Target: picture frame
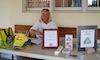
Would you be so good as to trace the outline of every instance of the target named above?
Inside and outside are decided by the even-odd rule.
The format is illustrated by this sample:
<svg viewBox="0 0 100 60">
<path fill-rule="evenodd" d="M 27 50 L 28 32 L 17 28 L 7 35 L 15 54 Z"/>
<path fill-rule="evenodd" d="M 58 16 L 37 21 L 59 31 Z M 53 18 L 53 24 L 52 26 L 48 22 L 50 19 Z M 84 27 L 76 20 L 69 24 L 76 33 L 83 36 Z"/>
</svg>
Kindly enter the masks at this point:
<svg viewBox="0 0 100 60">
<path fill-rule="evenodd" d="M 42 46 L 43 50 L 45 48 L 58 48 L 59 44 L 59 38 L 58 33 L 58 29 L 43 29 L 43 33 Z"/>
<path fill-rule="evenodd" d="M 96 51 L 97 43 L 97 25 L 92 25 L 94 26 L 78 26 L 77 30 L 77 34 L 78 44 L 78 51 L 85 51 L 85 48 L 91 47 L 95 49 Z"/>
<path fill-rule="evenodd" d="M 73 35 L 71 34 L 66 34 L 65 37 L 65 48 L 70 50 L 71 52 L 73 48 Z"/>
</svg>

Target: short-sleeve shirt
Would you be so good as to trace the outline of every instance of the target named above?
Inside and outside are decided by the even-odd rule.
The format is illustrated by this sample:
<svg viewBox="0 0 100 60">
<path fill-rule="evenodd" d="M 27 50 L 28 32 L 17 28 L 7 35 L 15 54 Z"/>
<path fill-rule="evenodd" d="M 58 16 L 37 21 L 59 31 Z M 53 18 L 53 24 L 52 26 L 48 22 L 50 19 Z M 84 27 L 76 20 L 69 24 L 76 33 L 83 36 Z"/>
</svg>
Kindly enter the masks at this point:
<svg viewBox="0 0 100 60">
<path fill-rule="evenodd" d="M 57 29 L 57 25 L 52 21 L 47 24 L 46 24 L 43 22 L 39 22 L 41 21 L 37 22 L 29 29 L 32 29 L 42 32 L 43 29 L 49 29 L 47 28 L 52 29 L 54 29 L 52 28 Z"/>
</svg>

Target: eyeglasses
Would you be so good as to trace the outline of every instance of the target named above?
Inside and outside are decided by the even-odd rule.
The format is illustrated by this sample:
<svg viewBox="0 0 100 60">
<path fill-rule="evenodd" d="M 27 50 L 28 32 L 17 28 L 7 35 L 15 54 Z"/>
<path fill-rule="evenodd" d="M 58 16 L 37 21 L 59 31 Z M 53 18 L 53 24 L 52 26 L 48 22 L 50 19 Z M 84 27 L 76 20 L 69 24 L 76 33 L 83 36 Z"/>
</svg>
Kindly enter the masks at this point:
<svg viewBox="0 0 100 60">
<path fill-rule="evenodd" d="M 45 11 L 43 10 L 49 11 L 49 9 L 44 9 L 41 11 Z"/>
</svg>

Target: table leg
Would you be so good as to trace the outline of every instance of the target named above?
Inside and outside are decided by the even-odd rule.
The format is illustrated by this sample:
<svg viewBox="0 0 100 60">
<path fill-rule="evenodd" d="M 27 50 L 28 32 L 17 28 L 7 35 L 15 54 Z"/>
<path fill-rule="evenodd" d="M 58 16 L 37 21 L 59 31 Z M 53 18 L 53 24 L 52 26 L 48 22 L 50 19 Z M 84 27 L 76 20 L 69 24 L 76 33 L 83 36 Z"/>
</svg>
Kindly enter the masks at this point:
<svg viewBox="0 0 100 60">
<path fill-rule="evenodd" d="M 12 55 L 12 60 L 14 60 L 14 55 Z"/>
<path fill-rule="evenodd" d="M 0 54 L 0 60 L 1 60 L 1 52 Z"/>
</svg>

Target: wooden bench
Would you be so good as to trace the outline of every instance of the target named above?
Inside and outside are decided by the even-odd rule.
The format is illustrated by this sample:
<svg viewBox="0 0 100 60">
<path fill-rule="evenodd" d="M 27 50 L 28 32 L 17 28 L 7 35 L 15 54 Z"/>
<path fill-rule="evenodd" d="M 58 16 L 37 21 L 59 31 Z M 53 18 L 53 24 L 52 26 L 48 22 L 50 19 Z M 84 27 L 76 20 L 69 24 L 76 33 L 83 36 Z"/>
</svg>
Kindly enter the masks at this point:
<svg viewBox="0 0 100 60">
<path fill-rule="evenodd" d="M 77 28 L 69 27 L 58 27 L 59 31 L 59 36 L 64 37 L 66 33 L 67 34 L 72 34 L 75 39 L 77 36 Z M 26 33 L 26 31 L 27 31 L 33 26 L 29 25 L 15 25 L 15 33 L 22 32 L 22 33 Z M 98 39 L 100 39 L 100 29 L 98 29 Z"/>
</svg>

